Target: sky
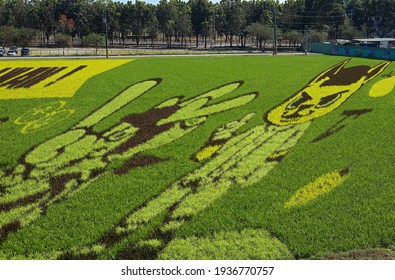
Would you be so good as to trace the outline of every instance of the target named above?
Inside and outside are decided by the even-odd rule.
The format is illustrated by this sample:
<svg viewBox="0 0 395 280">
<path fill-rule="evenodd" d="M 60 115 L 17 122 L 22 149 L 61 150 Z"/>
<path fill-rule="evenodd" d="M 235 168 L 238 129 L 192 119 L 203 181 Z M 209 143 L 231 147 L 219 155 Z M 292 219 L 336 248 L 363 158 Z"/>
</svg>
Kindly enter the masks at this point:
<svg viewBox="0 0 395 280">
<path fill-rule="evenodd" d="M 154 4 L 158 4 L 159 2 L 159 0 L 143 0 L 144 2 Z M 129 1 L 132 1 L 130 0 L 115 0 L 113 1 L 117 1 L 125 3 Z M 215 3 L 220 2 L 220 0 L 211 0 L 211 2 Z M 286 0 L 280 0 L 279 2 L 281 3 L 285 1 Z M 131 0 L 134 2 L 135 2 L 135 0 Z"/>
</svg>

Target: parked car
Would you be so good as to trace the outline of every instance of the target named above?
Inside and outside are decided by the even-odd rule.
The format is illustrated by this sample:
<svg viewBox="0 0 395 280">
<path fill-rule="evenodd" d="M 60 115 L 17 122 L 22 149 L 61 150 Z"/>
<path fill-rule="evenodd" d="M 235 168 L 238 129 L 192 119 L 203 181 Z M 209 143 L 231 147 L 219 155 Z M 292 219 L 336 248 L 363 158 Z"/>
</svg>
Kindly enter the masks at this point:
<svg viewBox="0 0 395 280">
<path fill-rule="evenodd" d="M 15 50 L 10 50 L 7 52 L 7 56 L 16 56 L 17 54 Z"/>
<path fill-rule="evenodd" d="M 31 52 L 29 48 L 25 47 L 24 46 L 21 50 L 21 56 L 29 56 Z"/>
<path fill-rule="evenodd" d="M 15 51 L 16 54 L 18 54 L 18 48 L 15 46 L 11 46 L 9 49 L 9 51 Z"/>
<path fill-rule="evenodd" d="M 5 52 L 3 47 L 0 47 L 0 57 L 4 56 Z"/>
</svg>

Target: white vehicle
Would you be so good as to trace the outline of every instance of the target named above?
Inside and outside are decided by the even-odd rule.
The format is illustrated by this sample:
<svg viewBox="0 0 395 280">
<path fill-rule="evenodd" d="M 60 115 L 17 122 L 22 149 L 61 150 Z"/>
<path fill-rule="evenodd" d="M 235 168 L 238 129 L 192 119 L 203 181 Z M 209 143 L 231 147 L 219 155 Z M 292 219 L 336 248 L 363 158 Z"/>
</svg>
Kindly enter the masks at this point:
<svg viewBox="0 0 395 280">
<path fill-rule="evenodd" d="M 10 50 L 7 52 L 7 56 L 16 56 L 17 54 L 15 50 Z"/>
</svg>

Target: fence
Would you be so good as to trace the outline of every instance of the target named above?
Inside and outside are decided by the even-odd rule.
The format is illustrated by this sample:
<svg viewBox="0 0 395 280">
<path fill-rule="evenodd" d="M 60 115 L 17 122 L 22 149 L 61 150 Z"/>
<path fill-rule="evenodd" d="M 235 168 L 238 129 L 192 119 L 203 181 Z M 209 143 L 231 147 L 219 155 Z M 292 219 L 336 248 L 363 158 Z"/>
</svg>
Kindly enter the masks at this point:
<svg viewBox="0 0 395 280">
<path fill-rule="evenodd" d="M 332 44 L 322 43 L 316 43 L 311 45 L 311 51 L 313 52 L 326 54 L 343 56 L 358 57 L 376 59 L 395 60 L 395 49 L 372 48 L 366 47 L 348 46 L 344 46 Z"/>
<path fill-rule="evenodd" d="M 32 48 L 30 56 L 44 56 L 42 57 L 51 56 L 106 56 L 106 50 L 104 49 L 79 48 L 67 48 L 63 49 L 55 48 L 54 49 L 50 48 Z M 135 49 L 137 48 L 129 49 L 112 49 L 112 48 L 107 50 L 110 57 L 111 56 L 137 55 L 152 54 L 170 54 L 179 53 L 181 50 L 173 49 L 158 49 L 152 50 L 154 49 L 147 48 Z M 183 50 L 182 49 L 183 54 L 189 50 Z"/>
</svg>

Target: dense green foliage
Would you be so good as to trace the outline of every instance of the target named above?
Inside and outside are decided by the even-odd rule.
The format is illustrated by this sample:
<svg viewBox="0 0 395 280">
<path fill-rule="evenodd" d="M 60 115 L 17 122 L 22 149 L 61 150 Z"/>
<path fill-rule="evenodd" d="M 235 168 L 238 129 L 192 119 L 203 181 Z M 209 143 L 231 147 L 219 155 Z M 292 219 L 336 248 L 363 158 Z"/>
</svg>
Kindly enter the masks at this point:
<svg viewBox="0 0 395 280">
<path fill-rule="evenodd" d="M 307 56 L 253 57 L 141 58 L 89 79 L 62 109 L 76 110 L 73 114 L 54 125 L 24 135 L 15 121 L 31 109 L 65 99 L 56 98 L 0 100 L 0 199 L 1 225 L 18 219 L 21 225 L 17 230 L 1 229 L 0 258 L 97 258 L 101 259 L 146 258 L 268 258 L 281 259 L 318 258 L 331 255 L 348 256 L 347 251 L 366 249 L 392 250 L 395 238 L 394 222 L 395 192 L 393 187 L 395 150 L 393 143 L 394 91 L 373 98 L 369 91 L 376 83 L 385 79 L 395 70 L 395 65 L 391 64 L 333 111 L 306 123 L 280 127 L 272 126 L 266 119 L 267 113 L 305 87 L 314 77 L 342 61 L 342 57 Z M 345 67 L 380 65 L 381 61 L 352 59 Z M 61 189 L 50 189 L 63 180 L 68 183 Z M 141 135 L 141 131 L 151 131 L 152 135 Z M 295 198 L 304 202 L 289 204 Z M 129 146 L 127 150 L 120 149 L 126 142 Z M 28 197 L 35 203 L 29 203 L 22 197 Z M 317 194 L 319 188 L 325 188 L 325 192 Z"/>
<path fill-rule="evenodd" d="M 273 29 L 273 12 L 276 12 L 279 40 L 289 40 L 294 43 L 300 43 L 300 37 L 307 29 L 312 35 L 312 41 L 341 38 L 345 39 L 370 36 L 392 36 L 391 32 L 394 28 L 395 0 L 305 0 L 289 0 L 282 2 L 271 0 L 248 1 L 244 0 L 221 0 L 218 4 L 207 0 L 190 0 L 185 2 L 178 0 L 160 0 L 158 5 L 147 4 L 143 1 L 121 3 L 117 1 L 93 0 L 34 0 L 30 1 L 20 0 L 0 0 L 0 27 L 8 26 L 18 28 L 32 28 L 36 30 L 36 35 L 40 34 L 42 44 L 49 44 L 57 33 L 67 34 L 70 38 L 82 39 L 89 34 L 105 34 L 107 24 L 110 43 L 125 43 L 127 39 L 131 39 L 139 46 L 142 40 L 150 39 L 153 44 L 161 33 L 170 48 L 174 42 L 182 46 L 188 42 L 187 38 L 196 38 L 195 42 L 198 47 L 200 37 L 207 48 L 207 40 L 225 37 L 231 47 L 233 43 L 244 46 L 249 35 L 256 39 L 258 45 L 267 40 L 268 28 Z M 0 44 L 9 44 L 19 42 L 16 37 L 10 38 L 8 34 L 0 31 Z M 17 33 L 26 40 L 26 33 L 32 33 L 25 30 Z"/>
</svg>

